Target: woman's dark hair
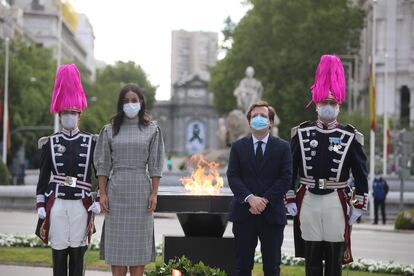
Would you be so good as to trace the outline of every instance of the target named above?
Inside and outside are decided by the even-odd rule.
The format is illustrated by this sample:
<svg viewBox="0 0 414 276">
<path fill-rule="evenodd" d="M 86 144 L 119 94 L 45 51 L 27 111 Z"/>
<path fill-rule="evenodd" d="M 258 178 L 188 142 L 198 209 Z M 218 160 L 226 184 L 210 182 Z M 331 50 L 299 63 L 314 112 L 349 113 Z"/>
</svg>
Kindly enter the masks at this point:
<svg viewBox="0 0 414 276">
<path fill-rule="evenodd" d="M 113 131 L 113 136 L 116 136 L 119 132 L 121 126 L 124 120 L 125 115 L 123 111 L 123 107 L 125 95 L 130 91 L 135 93 L 138 97 L 141 103 L 141 107 L 138 116 L 138 126 L 140 129 L 144 126 L 148 126 L 150 122 L 150 116 L 146 111 L 146 107 L 144 95 L 142 89 L 138 85 L 134 84 L 126 84 L 121 90 L 119 94 L 117 105 L 117 113 L 113 116 L 111 120 Z"/>
</svg>

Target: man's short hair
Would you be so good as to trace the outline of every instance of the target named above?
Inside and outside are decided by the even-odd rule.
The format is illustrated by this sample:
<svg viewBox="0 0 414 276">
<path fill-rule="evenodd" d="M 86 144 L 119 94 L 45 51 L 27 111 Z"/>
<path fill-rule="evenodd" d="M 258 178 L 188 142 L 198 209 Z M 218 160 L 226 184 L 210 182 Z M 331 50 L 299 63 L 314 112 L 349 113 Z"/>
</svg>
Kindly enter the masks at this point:
<svg viewBox="0 0 414 276">
<path fill-rule="evenodd" d="M 249 122 L 251 118 L 251 113 L 254 108 L 259 107 L 267 107 L 269 114 L 269 119 L 270 121 L 274 121 L 275 113 L 276 115 L 275 109 L 271 106 L 265 101 L 258 101 L 250 106 L 248 110 L 246 115 Z"/>
</svg>

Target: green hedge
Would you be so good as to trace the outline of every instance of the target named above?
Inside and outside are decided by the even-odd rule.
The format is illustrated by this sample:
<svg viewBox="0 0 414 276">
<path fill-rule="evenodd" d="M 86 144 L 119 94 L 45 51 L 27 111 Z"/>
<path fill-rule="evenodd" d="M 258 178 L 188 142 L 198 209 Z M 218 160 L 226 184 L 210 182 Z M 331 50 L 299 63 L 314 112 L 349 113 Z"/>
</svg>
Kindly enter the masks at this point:
<svg viewBox="0 0 414 276">
<path fill-rule="evenodd" d="M 401 211 L 397 216 L 395 223 L 395 229 L 408 230 L 406 229 L 414 230 L 414 210 L 403 210 L 405 211 Z"/>
<path fill-rule="evenodd" d="M 169 260 L 169 264 L 162 264 L 161 266 L 157 265 L 155 271 L 150 272 L 146 273 L 146 276 L 171 276 L 173 269 L 179 270 L 182 274 L 182 276 L 226 276 L 227 274 L 219 269 L 211 268 L 200 261 L 200 262 L 196 264 L 192 264 L 192 262 L 183 255 L 180 259 L 176 258 L 177 259 Z"/>
<path fill-rule="evenodd" d="M 10 176 L 9 171 L 6 165 L 0 160 L 0 185 L 8 185 L 10 180 Z"/>
</svg>

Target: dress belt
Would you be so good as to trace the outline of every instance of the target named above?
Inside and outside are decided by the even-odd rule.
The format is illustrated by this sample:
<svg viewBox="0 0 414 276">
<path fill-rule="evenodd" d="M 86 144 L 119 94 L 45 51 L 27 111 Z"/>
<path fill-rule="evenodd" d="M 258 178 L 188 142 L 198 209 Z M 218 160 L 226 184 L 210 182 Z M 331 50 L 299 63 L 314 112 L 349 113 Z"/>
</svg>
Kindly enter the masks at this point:
<svg viewBox="0 0 414 276">
<path fill-rule="evenodd" d="M 347 181 L 338 182 L 325 179 L 313 179 L 301 177 L 299 182 L 303 185 L 307 186 L 309 188 L 317 188 L 321 190 L 326 189 L 337 189 L 346 188 L 347 186 Z"/>
<path fill-rule="evenodd" d="M 82 181 L 79 180 L 75 177 L 67 176 L 63 176 L 53 175 L 52 181 L 64 186 L 80 188 L 87 191 L 91 191 L 92 184 Z"/>
<path fill-rule="evenodd" d="M 337 189 L 341 189 L 347 187 L 347 181 L 339 182 L 331 181 L 324 179 L 312 179 L 300 177 L 300 184 L 305 185 L 308 191 L 314 194 L 320 195 L 324 195 L 329 194 L 333 192 Z"/>
</svg>

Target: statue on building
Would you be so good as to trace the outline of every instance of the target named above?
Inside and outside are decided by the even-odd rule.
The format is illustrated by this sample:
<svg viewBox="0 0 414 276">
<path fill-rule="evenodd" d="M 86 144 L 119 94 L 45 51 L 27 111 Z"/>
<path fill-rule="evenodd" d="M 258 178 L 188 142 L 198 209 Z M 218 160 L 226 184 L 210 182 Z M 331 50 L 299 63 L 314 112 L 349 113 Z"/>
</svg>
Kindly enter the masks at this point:
<svg viewBox="0 0 414 276">
<path fill-rule="evenodd" d="M 249 107 L 254 103 L 261 100 L 263 89 L 262 83 L 253 77 L 255 72 L 253 67 L 247 66 L 245 73 L 245 77 L 240 82 L 239 86 L 235 89 L 233 93 L 237 100 L 237 105 L 240 110 L 244 113 L 246 113 Z"/>
</svg>

